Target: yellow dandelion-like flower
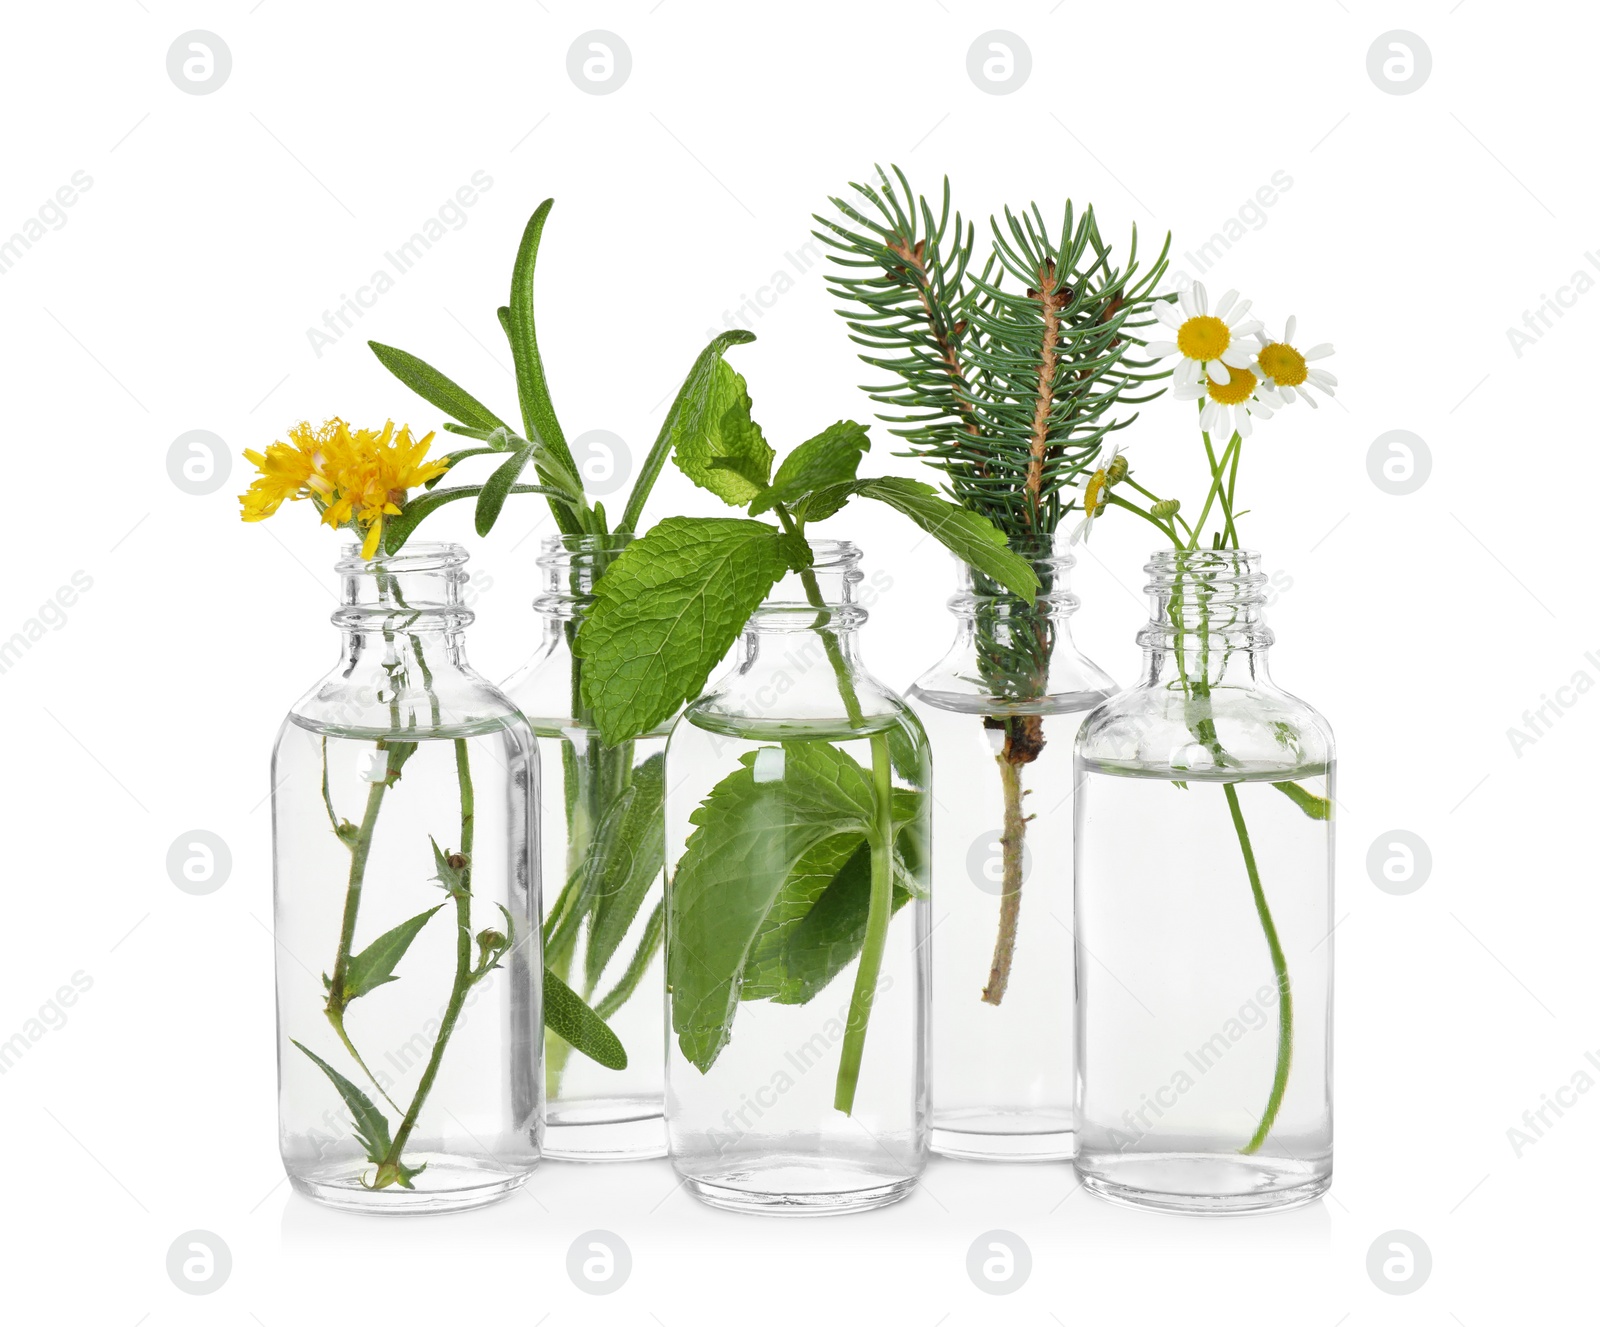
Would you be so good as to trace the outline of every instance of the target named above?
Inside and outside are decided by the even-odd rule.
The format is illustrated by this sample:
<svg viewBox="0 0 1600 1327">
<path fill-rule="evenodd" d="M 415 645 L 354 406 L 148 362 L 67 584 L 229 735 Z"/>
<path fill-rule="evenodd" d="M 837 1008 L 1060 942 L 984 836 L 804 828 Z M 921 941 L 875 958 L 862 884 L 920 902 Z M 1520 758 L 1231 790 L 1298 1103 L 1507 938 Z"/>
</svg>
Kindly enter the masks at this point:
<svg viewBox="0 0 1600 1327">
<path fill-rule="evenodd" d="M 352 430 L 342 419 L 331 419 L 316 431 L 304 422 L 290 429 L 290 443 L 273 443 L 264 455 L 249 450 L 245 454 L 261 473 L 241 498 L 243 520 L 254 521 L 272 515 L 285 499 L 312 498 L 329 527 L 350 529 L 363 536 L 362 557 L 372 559 L 381 545 L 384 517 L 402 514 L 408 491 L 447 472 L 449 462 L 425 459 L 434 433 L 415 439 L 408 428 L 388 421 L 381 430 Z"/>
</svg>

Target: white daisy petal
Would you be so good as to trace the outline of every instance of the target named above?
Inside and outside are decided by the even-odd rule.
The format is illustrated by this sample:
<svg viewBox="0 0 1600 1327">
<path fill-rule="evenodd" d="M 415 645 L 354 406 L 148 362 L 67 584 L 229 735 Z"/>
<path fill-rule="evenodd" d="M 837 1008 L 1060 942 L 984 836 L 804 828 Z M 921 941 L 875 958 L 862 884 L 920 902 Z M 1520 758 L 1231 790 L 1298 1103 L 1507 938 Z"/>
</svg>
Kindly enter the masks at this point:
<svg viewBox="0 0 1600 1327">
<path fill-rule="evenodd" d="M 1319 386 L 1330 387 L 1337 386 L 1338 380 L 1333 374 L 1325 370 L 1315 369 L 1309 369 L 1307 374 L 1309 381 Z"/>
<path fill-rule="evenodd" d="M 1205 394 L 1205 389 L 1198 384 L 1184 384 L 1174 387 L 1173 392 L 1175 399 L 1189 401 L 1201 399 Z"/>
<path fill-rule="evenodd" d="M 1192 289 L 1197 312 L 1202 315 L 1208 314 L 1207 292 L 1203 284 L 1197 281 L 1193 284 Z"/>
<path fill-rule="evenodd" d="M 1286 342 L 1292 342 L 1297 326 L 1297 319 L 1295 315 L 1290 315 L 1287 320 L 1283 340 Z"/>
<path fill-rule="evenodd" d="M 1205 404 L 1200 414 L 1200 424 L 1202 431 L 1208 434 L 1214 432 L 1218 414 L 1221 408 L 1217 403 L 1208 399 Z"/>
<path fill-rule="evenodd" d="M 1300 386 L 1295 389 L 1304 401 L 1313 408 L 1317 408 L 1317 403 L 1312 395 L 1308 392 L 1304 386 Z"/>
<path fill-rule="evenodd" d="M 1206 372 L 1212 381 L 1222 385 L 1227 385 L 1231 380 L 1231 376 L 1226 366 L 1219 359 L 1206 362 Z"/>
<path fill-rule="evenodd" d="M 1155 314 L 1158 320 L 1166 326 L 1175 330 L 1182 325 L 1184 318 L 1183 314 L 1174 304 L 1163 301 L 1155 306 Z"/>
<path fill-rule="evenodd" d="M 1327 357 L 1334 353 L 1334 349 L 1331 343 L 1320 343 L 1304 353 L 1304 357 L 1307 361 L 1311 361 Z"/>
<path fill-rule="evenodd" d="M 1230 311 L 1238 300 L 1239 292 L 1231 289 L 1224 294 L 1219 301 L 1214 311 L 1214 315 L 1226 322 Z"/>
<path fill-rule="evenodd" d="M 1151 357 L 1159 359 L 1169 357 L 1180 353 L 1176 342 L 1168 341 L 1154 341 L 1149 343 L 1146 348 L 1147 352 Z"/>
<path fill-rule="evenodd" d="M 1263 324 L 1258 320 L 1252 320 L 1247 322 L 1233 324 L 1230 329 L 1235 337 L 1252 336 L 1262 332 Z"/>
<path fill-rule="evenodd" d="M 1243 404 L 1234 408 L 1234 429 L 1240 434 L 1241 438 L 1249 438 L 1252 429 L 1251 416 Z"/>
<path fill-rule="evenodd" d="M 1230 326 L 1236 328 L 1246 316 L 1253 302 L 1249 300 L 1243 300 L 1233 307 L 1231 311 L 1231 317 L 1224 319 Z"/>
<path fill-rule="evenodd" d="M 1175 371 L 1175 381 L 1179 386 L 1197 385 L 1202 375 L 1201 366 L 1197 361 L 1183 359 Z"/>
<path fill-rule="evenodd" d="M 1200 310 L 1199 295 L 1203 295 L 1203 288 L 1196 283 L 1184 290 L 1180 294 L 1180 302 L 1183 314 L 1187 317 L 1199 316 Z"/>
<path fill-rule="evenodd" d="M 1220 357 L 1223 363 L 1231 367 L 1243 369 L 1250 367 L 1253 353 L 1249 346 L 1235 342 Z"/>
</svg>

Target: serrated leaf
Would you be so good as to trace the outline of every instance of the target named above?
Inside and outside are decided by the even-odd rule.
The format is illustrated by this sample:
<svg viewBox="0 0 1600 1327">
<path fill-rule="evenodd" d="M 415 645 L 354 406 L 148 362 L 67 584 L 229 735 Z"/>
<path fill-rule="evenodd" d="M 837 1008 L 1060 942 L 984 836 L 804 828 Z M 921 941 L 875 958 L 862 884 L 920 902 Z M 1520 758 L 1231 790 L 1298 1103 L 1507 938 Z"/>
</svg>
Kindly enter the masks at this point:
<svg viewBox="0 0 1600 1327">
<path fill-rule="evenodd" d="M 592 990 L 621 943 L 650 890 L 664 869 L 664 753 L 649 757 L 633 771 L 631 785 L 609 807 L 586 865 L 589 879 L 585 889 L 591 905 L 589 934 L 585 954 L 585 979 Z"/>
<path fill-rule="evenodd" d="M 397 979 L 393 974 L 393 970 L 416 937 L 435 913 L 444 905 L 440 904 L 403 922 L 382 935 L 360 953 L 351 958 L 347 968 L 343 998 L 347 1002 L 358 998 L 381 986 Z"/>
<path fill-rule="evenodd" d="M 381 1165 L 390 1148 L 391 1140 L 387 1119 L 362 1090 L 299 1041 L 291 1042 L 320 1068 L 336 1088 L 353 1117 L 356 1135 L 373 1165 Z"/>
<path fill-rule="evenodd" d="M 820 522 L 838 513 L 848 502 L 855 492 L 855 483 L 839 483 L 816 490 L 805 497 L 798 503 L 793 514 L 802 523 Z"/>
<path fill-rule="evenodd" d="M 392 374 L 426 401 L 462 424 L 478 429 L 490 430 L 505 426 L 494 413 L 447 377 L 419 358 L 405 351 L 370 340 L 368 344 L 378 359 Z"/>
<path fill-rule="evenodd" d="M 731 329 L 715 336 L 700 353 L 683 382 L 635 481 L 617 529 L 618 533 L 633 533 L 642 517 L 644 505 L 679 436 L 689 435 L 704 427 L 706 412 L 713 407 L 714 390 L 723 353 L 733 345 L 750 343 L 756 339 L 753 333 L 742 329 Z"/>
<path fill-rule="evenodd" d="M 1030 564 L 1007 547 L 1005 535 L 983 516 L 942 499 L 933 487 L 920 481 L 896 477 L 883 477 L 858 481 L 853 487 L 856 494 L 883 502 L 906 515 L 974 569 L 1003 584 L 1015 594 L 1031 600 L 1039 591 L 1039 582 Z"/>
<path fill-rule="evenodd" d="M 744 379 L 723 360 L 717 359 L 709 391 L 700 412 L 687 412 L 674 430 L 673 460 L 691 480 L 733 506 L 745 506 L 765 487 L 770 476 L 774 452 L 751 417 L 751 404 Z"/>
<path fill-rule="evenodd" d="M 654 728 L 700 692 L 709 673 L 732 646 L 749 617 L 787 569 L 777 529 L 760 522 L 731 518 L 671 518 L 664 520 L 622 552 L 596 585 L 595 598 L 575 639 L 575 653 L 584 660 L 581 698 L 594 712 L 604 742 L 613 746 Z"/>
<path fill-rule="evenodd" d="M 627 1067 L 628 1059 L 621 1042 L 603 1020 L 564 982 L 547 968 L 544 973 L 544 1025 L 576 1049 L 606 1068 L 621 1070 Z"/>
<path fill-rule="evenodd" d="M 790 505 L 816 490 L 854 482 L 860 459 L 870 448 L 866 427 L 853 421 L 843 420 L 829 426 L 819 434 L 796 447 L 782 462 L 771 482 L 771 487 L 758 495 L 749 507 L 749 515 L 757 515 L 778 503 Z"/>
<path fill-rule="evenodd" d="M 755 940 L 796 865 L 823 842 L 847 833 L 865 834 L 872 818 L 873 794 L 869 774 L 851 758 L 825 742 L 795 742 L 760 748 L 741 757 L 740 768 L 719 782 L 690 818 L 695 828 L 674 871 L 669 891 L 668 965 L 672 1025 L 685 1057 L 706 1073 L 728 1041 L 748 958 Z"/>
</svg>

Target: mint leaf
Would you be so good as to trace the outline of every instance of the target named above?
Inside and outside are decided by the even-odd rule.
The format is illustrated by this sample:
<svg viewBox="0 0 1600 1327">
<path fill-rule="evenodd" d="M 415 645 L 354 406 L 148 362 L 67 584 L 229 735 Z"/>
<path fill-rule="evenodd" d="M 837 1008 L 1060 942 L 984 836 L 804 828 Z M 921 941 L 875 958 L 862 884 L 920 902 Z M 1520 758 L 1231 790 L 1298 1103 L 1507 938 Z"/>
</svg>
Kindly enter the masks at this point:
<svg viewBox="0 0 1600 1327">
<path fill-rule="evenodd" d="M 689 819 L 696 826 L 675 869 L 669 894 L 668 982 L 672 993 L 672 1023 L 685 1057 L 705 1073 L 727 1043 L 749 954 L 755 939 L 798 863 L 820 844 L 841 834 L 865 834 L 871 822 L 873 794 L 869 774 L 856 761 L 825 742 L 795 742 L 760 748 L 741 757 L 740 768 L 720 781 Z"/>
<path fill-rule="evenodd" d="M 292 1041 L 330 1080 L 351 1112 L 356 1132 L 369 1160 L 376 1165 L 381 1165 L 392 1145 L 387 1119 L 359 1087 L 344 1077 L 299 1041 Z"/>
<path fill-rule="evenodd" d="M 787 972 L 784 957 L 788 938 L 833 881 L 867 845 L 866 833 L 858 830 L 832 836 L 814 845 L 794 863 L 752 943 L 739 993 L 741 1000 L 778 999 L 784 988 Z M 870 850 L 866 854 L 870 874 Z"/>
<path fill-rule="evenodd" d="M 844 507 L 855 493 L 855 484 L 851 482 L 835 484 L 816 490 L 799 501 L 794 510 L 794 517 L 802 523 L 812 523 L 822 521 L 834 515 Z"/>
<path fill-rule="evenodd" d="M 1029 600 L 1040 590 L 1038 580 L 1029 562 L 1007 549 L 1005 536 L 983 516 L 942 499 L 930 484 L 895 476 L 861 480 L 852 487 L 856 494 L 883 502 L 906 515 L 974 569 L 1003 584 L 1015 594 Z"/>
<path fill-rule="evenodd" d="M 861 457 L 870 447 L 866 427 L 853 421 L 837 421 L 819 434 L 796 447 L 784 460 L 772 480 L 770 489 L 758 495 L 748 510 L 752 516 L 770 509 L 776 503 L 791 504 L 816 490 L 837 484 L 854 482 Z"/>
<path fill-rule="evenodd" d="M 693 435 L 704 429 L 711 410 L 718 409 L 717 417 L 726 412 L 729 402 L 723 399 L 718 406 L 714 400 L 722 354 L 733 345 L 748 343 L 756 339 L 753 333 L 742 329 L 731 329 L 715 336 L 700 353 L 685 379 L 639 472 L 616 530 L 620 534 L 634 531 L 642 517 L 644 505 L 668 457 L 680 437 Z"/>
<path fill-rule="evenodd" d="M 591 990 L 621 943 L 653 884 L 660 878 L 664 865 L 664 754 L 657 753 L 634 769 L 631 784 L 611 805 L 596 837 L 587 865 L 588 879 L 586 890 L 592 909 L 585 959 L 585 978 Z"/>
<path fill-rule="evenodd" d="M 654 728 L 699 694 L 710 671 L 734 643 L 748 618 L 787 569 L 777 529 L 760 522 L 731 518 L 670 518 L 662 521 L 620 554 L 596 586 L 595 601 L 576 637 L 575 652 L 583 659 L 582 700 L 593 710 L 605 744 L 614 745 Z"/>
<path fill-rule="evenodd" d="M 379 986 L 397 980 L 392 971 L 418 934 L 443 903 L 411 918 L 383 934 L 364 950 L 349 960 L 345 977 L 345 990 L 341 994 L 341 1003 L 346 1003 L 368 993 Z"/>
<path fill-rule="evenodd" d="M 620 1041 L 603 1020 L 564 982 L 547 968 L 543 973 L 544 1025 L 565 1040 L 577 1050 L 608 1069 L 621 1070 L 627 1067 L 627 1055 Z"/>
<path fill-rule="evenodd" d="M 674 461 L 692 481 L 733 506 L 746 506 L 768 484 L 774 452 L 751 417 L 751 405 L 744 378 L 719 358 L 715 364 L 713 381 L 700 411 L 687 411 L 674 429 Z"/>
</svg>

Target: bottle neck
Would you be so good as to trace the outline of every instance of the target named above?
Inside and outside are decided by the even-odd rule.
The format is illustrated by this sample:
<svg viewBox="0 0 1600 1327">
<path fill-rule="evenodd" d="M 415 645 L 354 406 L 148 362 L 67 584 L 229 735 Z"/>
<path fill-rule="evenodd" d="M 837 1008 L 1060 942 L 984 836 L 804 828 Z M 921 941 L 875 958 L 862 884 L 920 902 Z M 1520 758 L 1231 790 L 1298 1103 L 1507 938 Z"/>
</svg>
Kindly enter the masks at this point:
<svg viewBox="0 0 1600 1327">
<path fill-rule="evenodd" d="M 1267 680 L 1267 649 L 1275 640 L 1264 619 L 1266 576 L 1259 571 L 1260 554 L 1246 550 L 1166 550 L 1156 553 L 1145 568 L 1151 579 L 1147 586 L 1152 616 L 1137 638 L 1145 650 L 1147 684 L 1179 681 L 1196 688 L 1249 685 Z"/>
<path fill-rule="evenodd" d="M 462 589 L 468 580 L 465 551 L 457 545 L 413 543 L 396 555 L 362 559 L 352 544 L 336 568 L 341 577 L 340 603 L 330 619 L 342 632 L 344 661 L 351 666 L 375 663 L 391 671 L 414 669 L 423 674 L 436 666 L 460 667 L 465 665 L 463 633 L 475 616 L 462 602 Z"/>
<path fill-rule="evenodd" d="M 958 592 L 946 602 L 956 621 L 956 637 L 947 656 L 916 683 L 916 693 L 941 708 L 980 709 L 986 713 L 1052 712 L 1090 707 L 1116 687 L 1109 677 L 1077 651 L 1068 622 L 1081 603 L 1070 587 L 1070 573 L 1075 563 L 1065 536 L 1013 537 L 1007 545 L 1031 564 L 1041 586 L 1036 596 L 1024 598 L 958 560 Z"/>
</svg>

